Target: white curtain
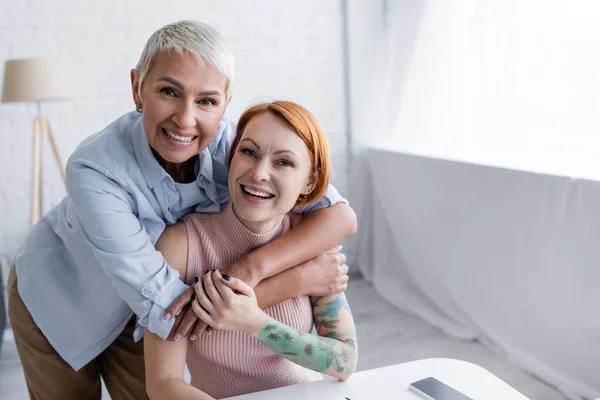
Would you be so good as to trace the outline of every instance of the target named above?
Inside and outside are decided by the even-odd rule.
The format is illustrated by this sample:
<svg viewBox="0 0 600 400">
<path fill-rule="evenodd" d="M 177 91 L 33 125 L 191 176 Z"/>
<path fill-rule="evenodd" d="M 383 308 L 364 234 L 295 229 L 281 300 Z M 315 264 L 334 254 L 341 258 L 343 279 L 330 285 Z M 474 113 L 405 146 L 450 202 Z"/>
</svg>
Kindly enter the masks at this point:
<svg viewBox="0 0 600 400">
<path fill-rule="evenodd" d="M 346 0 L 348 30 L 347 37 L 349 47 L 350 119 L 351 148 L 352 152 L 348 185 L 351 203 L 357 213 L 359 228 L 358 232 L 350 241 L 347 251 L 351 268 L 359 270 L 366 279 L 370 279 L 372 272 L 372 196 L 373 188 L 366 157 L 367 147 L 375 145 L 383 145 L 393 138 L 393 126 L 396 122 L 403 87 L 410 63 L 411 54 L 416 41 L 418 26 L 424 2 L 412 0 Z"/>
<path fill-rule="evenodd" d="M 595 238 L 600 207 L 596 203 L 600 169 L 600 117 L 600 51 L 600 1 L 584 0 L 569 2 L 530 0 L 348 0 L 352 154 L 349 185 L 351 202 L 358 215 L 359 231 L 348 250 L 349 263 L 375 284 L 375 288 L 396 306 L 420 316 L 455 338 L 479 339 L 493 351 L 556 386 L 572 398 L 598 396 L 600 392 L 596 363 L 600 362 L 598 319 L 587 314 L 600 306 L 593 284 L 598 253 L 590 238 Z M 566 178 L 548 178 L 522 171 L 515 180 L 511 171 L 465 169 L 436 158 L 595 180 L 578 184 Z M 399 162 L 393 151 L 430 156 L 425 163 Z M 462 262 L 473 253 L 469 243 L 485 243 L 488 247 L 477 247 L 478 262 L 486 262 L 485 268 Z M 489 286 L 489 290 L 464 290 L 463 284 L 477 289 Z M 509 229 L 494 230 L 494 225 L 506 224 Z M 529 203 L 514 200 L 527 195 Z M 556 279 L 547 280 L 547 268 Z"/>
<path fill-rule="evenodd" d="M 598 290 L 600 249 L 600 182 L 589 181 L 405 154 L 394 151 L 372 149 L 368 151 L 369 166 L 375 171 L 373 201 L 377 206 L 373 211 L 373 237 L 372 282 L 377 292 L 400 309 L 423 319 L 452 337 L 467 340 L 478 340 L 502 358 L 535 375 L 559 389 L 571 399 L 600 397 L 600 377 L 597 366 L 600 359 L 600 323 L 595 312 L 600 306 L 600 294 Z"/>
</svg>

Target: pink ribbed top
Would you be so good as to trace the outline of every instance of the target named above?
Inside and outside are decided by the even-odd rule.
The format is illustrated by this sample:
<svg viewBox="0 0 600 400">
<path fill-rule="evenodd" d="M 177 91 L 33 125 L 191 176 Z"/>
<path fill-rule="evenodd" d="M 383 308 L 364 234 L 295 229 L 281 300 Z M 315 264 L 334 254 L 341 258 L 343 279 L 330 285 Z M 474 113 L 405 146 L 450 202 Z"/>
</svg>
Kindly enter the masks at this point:
<svg viewBox="0 0 600 400">
<path fill-rule="evenodd" d="M 240 331 L 227 331 L 211 330 L 211 336 L 205 333 L 194 341 L 189 341 L 187 364 L 191 374 L 191 384 L 216 398 L 228 397 L 322 379 L 322 375 L 293 363 L 272 351 L 252 337 Z M 288 232 L 292 224 L 290 217 L 286 215 L 274 229 L 264 234 L 256 234 L 248 230 L 236 217 L 229 202 L 218 214 L 190 214 L 184 220 L 186 225 L 189 244 L 186 283 L 192 284 L 195 276 L 202 277 L 206 270 L 220 269 L 233 263 L 242 256 Z M 287 300 L 265 310 L 271 317 L 303 332 L 310 333 L 313 327 L 313 315 L 308 295 Z"/>
</svg>

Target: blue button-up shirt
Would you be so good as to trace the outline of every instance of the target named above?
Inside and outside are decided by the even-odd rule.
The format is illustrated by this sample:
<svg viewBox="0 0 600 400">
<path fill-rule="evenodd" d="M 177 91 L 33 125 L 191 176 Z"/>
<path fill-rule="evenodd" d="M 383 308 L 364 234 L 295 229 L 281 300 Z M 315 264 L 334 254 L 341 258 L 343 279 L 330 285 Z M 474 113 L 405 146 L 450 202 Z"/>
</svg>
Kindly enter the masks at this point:
<svg viewBox="0 0 600 400">
<path fill-rule="evenodd" d="M 140 114 L 133 112 L 123 116 L 98 133 L 87 138 L 68 159 L 66 170 L 67 196 L 33 227 L 15 261 L 19 292 L 39 328 L 63 359 L 77 370 L 93 359 L 115 340 L 134 312 L 138 318 L 137 340 L 144 327 L 166 339 L 175 321 L 163 321 L 164 311 L 187 287 L 154 246 L 165 227 L 191 212 L 218 212 L 221 205 L 228 201 L 228 154 L 235 132 L 235 124 L 226 118 L 222 120 L 215 138 L 199 156 L 196 166 L 197 181 L 187 184 L 175 183 L 156 160 L 148 143 Z M 325 197 L 301 211 L 305 212 L 344 201 L 332 186 Z"/>
</svg>

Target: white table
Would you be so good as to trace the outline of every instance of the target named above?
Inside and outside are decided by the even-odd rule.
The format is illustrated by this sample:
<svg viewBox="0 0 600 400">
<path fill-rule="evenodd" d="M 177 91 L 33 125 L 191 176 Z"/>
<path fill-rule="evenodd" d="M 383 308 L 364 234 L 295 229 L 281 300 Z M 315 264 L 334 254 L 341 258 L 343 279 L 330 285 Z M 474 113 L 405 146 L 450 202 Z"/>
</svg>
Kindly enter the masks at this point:
<svg viewBox="0 0 600 400">
<path fill-rule="evenodd" d="M 244 400 L 259 399 L 263 400 L 280 399 L 342 400 L 346 397 L 352 400 L 423 400 L 420 396 L 408 391 L 409 384 L 415 381 L 432 376 L 460 391 L 475 400 L 483 399 L 488 400 L 525 400 L 529 399 L 517 391 L 485 369 L 468 362 L 452 359 L 425 359 L 356 373 L 347 382 L 339 382 L 328 377 L 321 381 L 296 385 L 233 397 L 229 399 Z"/>
</svg>

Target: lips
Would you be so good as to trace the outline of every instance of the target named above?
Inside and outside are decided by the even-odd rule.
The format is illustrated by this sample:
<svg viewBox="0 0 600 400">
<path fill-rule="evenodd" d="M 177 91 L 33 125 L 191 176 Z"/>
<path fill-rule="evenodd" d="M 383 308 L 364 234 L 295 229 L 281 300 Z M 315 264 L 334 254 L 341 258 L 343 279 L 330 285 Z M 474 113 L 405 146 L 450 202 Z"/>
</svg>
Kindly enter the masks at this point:
<svg viewBox="0 0 600 400">
<path fill-rule="evenodd" d="M 192 142 L 197 139 L 198 136 L 193 135 L 189 135 L 178 133 L 174 131 L 168 130 L 164 128 L 161 128 L 162 133 L 170 139 L 183 144 L 188 144 Z"/>
<path fill-rule="evenodd" d="M 266 190 L 261 188 L 248 186 L 244 185 L 240 185 L 243 192 L 249 195 L 263 199 L 269 199 L 275 197 L 275 195 Z"/>
</svg>

